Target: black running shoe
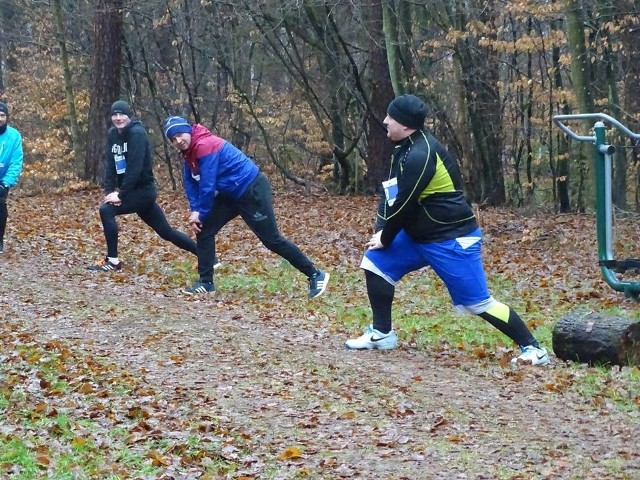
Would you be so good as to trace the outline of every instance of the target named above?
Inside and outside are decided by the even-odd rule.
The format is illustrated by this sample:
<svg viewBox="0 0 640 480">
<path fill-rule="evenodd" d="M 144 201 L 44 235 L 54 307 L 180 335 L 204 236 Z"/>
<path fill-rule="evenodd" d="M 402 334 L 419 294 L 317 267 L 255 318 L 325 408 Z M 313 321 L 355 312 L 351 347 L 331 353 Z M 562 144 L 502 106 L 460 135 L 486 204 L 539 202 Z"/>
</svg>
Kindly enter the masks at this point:
<svg viewBox="0 0 640 480">
<path fill-rule="evenodd" d="M 90 271 L 118 271 L 122 269 L 122 262 L 115 264 L 110 261 L 106 257 L 98 262 L 94 265 L 87 267 Z"/>
<path fill-rule="evenodd" d="M 214 286 L 212 282 L 203 282 L 199 281 L 191 287 L 182 290 L 182 293 L 189 295 L 203 294 L 210 293 L 215 291 Z"/>
<path fill-rule="evenodd" d="M 328 272 L 324 272 L 318 269 L 315 274 L 309 277 L 309 298 L 315 298 L 323 294 L 328 284 L 330 276 Z"/>
</svg>

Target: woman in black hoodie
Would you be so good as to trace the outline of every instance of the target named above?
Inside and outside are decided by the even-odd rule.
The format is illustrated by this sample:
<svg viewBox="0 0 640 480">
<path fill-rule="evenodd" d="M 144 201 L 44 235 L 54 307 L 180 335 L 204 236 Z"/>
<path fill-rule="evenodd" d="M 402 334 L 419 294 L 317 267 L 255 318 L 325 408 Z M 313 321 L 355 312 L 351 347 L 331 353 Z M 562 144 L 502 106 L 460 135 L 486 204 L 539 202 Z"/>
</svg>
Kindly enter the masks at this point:
<svg viewBox="0 0 640 480">
<path fill-rule="evenodd" d="M 113 126 L 108 129 L 107 139 L 104 187 L 104 202 L 99 211 L 107 246 L 107 254 L 105 258 L 88 268 L 95 271 L 106 271 L 121 270 L 122 264 L 118 257 L 118 227 L 115 216 L 126 214 L 135 213 L 162 238 L 195 255 L 196 251 L 196 244 L 189 236 L 172 228 L 168 222 L 162 210 L 156 201 L 157 191 L 152 167 L 151 150 L 147 132 L 139 119 L 133 117 L 131 108 L 127 102 L 120 100 L 114 103 L 111 108 L 111 121 Z"/>
</svg>

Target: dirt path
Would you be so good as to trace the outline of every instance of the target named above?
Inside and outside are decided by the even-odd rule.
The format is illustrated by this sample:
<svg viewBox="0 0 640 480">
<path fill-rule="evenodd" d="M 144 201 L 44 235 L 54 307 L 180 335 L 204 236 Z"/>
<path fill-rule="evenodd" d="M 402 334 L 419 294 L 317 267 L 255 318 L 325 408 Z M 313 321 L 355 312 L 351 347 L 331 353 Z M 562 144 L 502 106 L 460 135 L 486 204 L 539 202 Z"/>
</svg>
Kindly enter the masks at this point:
<svg viewBox="0 0 640 480">
<path fill-rule="evenodd" d="M 0 284 L 2 315 L 25 322 L 43 339 L 55 337 L 78 343 L 86 350 L 143 376 L 147 383 L 165 391 L 188 389 L 193 396 L 207 396 L 208 412 L 229 430 L 250 439 L 255 451 L 239 453 L 246 468 L 228 478 L 489 479 L 640 479 L 640 455 L 637 448 L 640 431 L 638 411 L 627 414 L 602 406 L 595 407 L 590 399 L 553 388 L 565 367 L 505 369 L 496 364 L 453 354 L 433 354 L 404 347 L 390 352 L 350 352 L 343 350 L 344 333 L 313 318 L 270 318 L 250 305 L 240 306 L 219 297 L 196 300 L 141 289 L 138 284 L 88 274 L 80 265 L 56 260 L 43 250 L 35 254 L 19 247 L 2 258 Z M 304 451 L 301 459 L 281 461 L 276 458 L 287 446 L 298 446 Z"/>
</svg>

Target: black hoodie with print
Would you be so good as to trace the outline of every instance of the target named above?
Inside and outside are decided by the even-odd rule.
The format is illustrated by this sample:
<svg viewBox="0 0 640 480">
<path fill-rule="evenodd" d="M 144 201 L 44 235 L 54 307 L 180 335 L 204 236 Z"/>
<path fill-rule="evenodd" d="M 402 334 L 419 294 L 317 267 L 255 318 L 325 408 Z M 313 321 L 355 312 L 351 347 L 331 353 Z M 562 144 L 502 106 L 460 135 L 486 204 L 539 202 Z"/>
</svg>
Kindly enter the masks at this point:
<svg viewBox="0 0 640 480">
<path fill-rule="evenodd" d="M 133 117 L 131 122 L 120 133 L 115 126 L 109 128 L 107 137 L 104 187 L 105 194 L 118 190 L 120 199 L 124 201 L 134 192 L 155 198 L 157 193 L 152 165 L 151 148 L 147 132 L 139 119 Z"/>
</svg>

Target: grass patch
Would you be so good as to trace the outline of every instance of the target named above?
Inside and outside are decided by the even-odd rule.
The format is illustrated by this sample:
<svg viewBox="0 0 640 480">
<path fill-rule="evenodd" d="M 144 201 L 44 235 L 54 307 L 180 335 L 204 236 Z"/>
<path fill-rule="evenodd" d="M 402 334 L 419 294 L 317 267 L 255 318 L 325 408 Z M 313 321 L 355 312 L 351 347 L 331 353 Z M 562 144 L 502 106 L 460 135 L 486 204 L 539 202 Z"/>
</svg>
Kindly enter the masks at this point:
<svg viewBox="0 0 640 480">
<path fill-rule="evenodd" d="M 279 296 L 278 301 L 285 304 L 290 313 L 305 318 L 311 312 L 329 319 L 337 331 L 355 334 L 365 328 L 371 321 L 371 312 L 367 297 L 364 276 L 360 269 L 348 270 L 341 268 L 331 270 L 331 280 L 326 294 L 319 299 L 307 301 L 307 279 L 283 259 L 278 258 L 247 263 L 228 261 L 215 274 L 216 290 L 222 295 L 233 295 L 236 299 L 240 296 L 247 305 L 272 303 L 272 297 Z M 419 348 L 431 349 L 449 345 L 459 350 L 473 351 L 479 349 L 494 350 L 500 347 L 514 347 L 509 339 L 479 317 L 468 315 L 458 315 L 454 310 L 444 284 L 429 270 L 423 270 L 408 275 L 398 284 L 393 308 L 394 326 L 400 340 Z M 522 317 L 543 345 L 550 345 L 554 319 L 542 306 L 519 298 L 517 290 L 505 277 L 497 276 L 491 283 L 491 290 L 497 299 L 512 306 Z M 183 286 L 193 281 L 195 271 L 186 266 L 189 262 L 178 263 L 168 277 Z"/>
<path fill-rule="evenodd" d="M 280 259 L 275 265 L 262 261 L 241 265 L 231 262 L 215 276 L 220 292 L 241 297 L 247 305 L 270 303 L 270 297 L 279 296 L 290 300 L 276 302 L 286 304 L 287 315 L 304 318 L 309 316 L 327 318 L 336 335 L 359 335 L 363 328 L 371 322 L 371 314 L 366 293 L 364 276 L 359 269 L 349 270 L 338 268 L 331 271 L 331 280 L 327 293 L 320 299 L 308 301 L 306 297 L 306 279 L 285 261 Z M 497 351 L 516 347 L 508 338 L 478 316 L 458 315 L 453 309 L 448 293 L 440 280 L 429 269 L 407 275 L 397 286 L 393 309 L 394 327 L 402 343 L 418 349 L 430 350 L 453 349 L 473 357 L 492 357 Z M 621 369 L 600 367 L 586 369 L 578 364 L 569 367 L 573 379 L 564 386 L 594 400 L 596 404 L 607 404 L 626 411 L 639 409 L 640 401 L 634 392 L 640 391 L 640 374 L 637 368 Z M 553 298 L 546 304 L 531 298 L 527 289 L 514 284 L 502 275 L 495 275 L 490 281 L 490 290 L 498 300 L 508 304 L 518 312 L 540 342 L 549 349 L 555 321 L 575 306 L 561 301 L 554 307 Z"/>
<path fill-rule="evenodd" d="M 234 470 L 237 465 L 221 456 L 219 448 L 228 438 L 219 438 L 217 431 L 196 437 L 187 435 L 164 435 L 170 432 L 200 432 L 202 413 L 196 397 L 167 398 L 149 388 L 142 380 L 110 364 L 97 361 L 82 350 L 60 341 L 39 342 L 15 324 L 4 321 L 0 338 L 0 416 L 3 426 L 0 442 L 0 477 L 24 480 L 47 478 L 56 479 L 101 478 L 154 478 L 169 467 L 179 475 L 197 466 L 198 470 L 219 474 Z M 173 408 L 174 403 L 180 405 L 179 412 Z"/>
</svg>

